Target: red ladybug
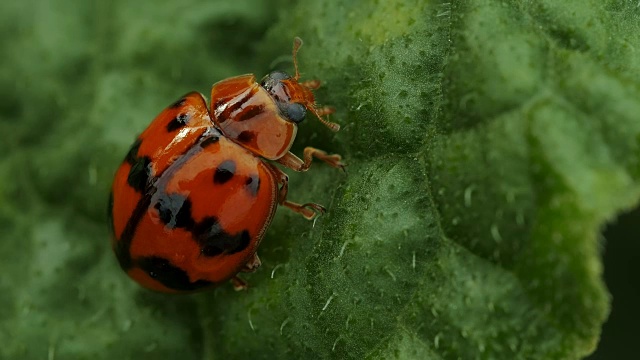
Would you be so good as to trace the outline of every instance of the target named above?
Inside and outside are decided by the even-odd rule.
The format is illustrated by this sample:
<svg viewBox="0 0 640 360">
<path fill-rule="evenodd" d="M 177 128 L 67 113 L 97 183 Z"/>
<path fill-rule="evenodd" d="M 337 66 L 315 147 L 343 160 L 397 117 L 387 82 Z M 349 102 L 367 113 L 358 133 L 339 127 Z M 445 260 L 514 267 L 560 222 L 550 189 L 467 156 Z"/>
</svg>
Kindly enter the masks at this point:
<svg viewBox="0 0 640 360">
<path fill-rule="evenodd" d="M 237 289 L 246 288 L 246 283 L 237 276 L 238 272 L 253 272 L 261 265 L 256 251 L 273 217 L 278 203 L 310 219 L 326 211 L 322 206 L 314 203 L 298 204 L 287 200 L 288 175 L 267 160 L 271 160 L 296 171 L 307 171 L 314 156 L 336 168 L 345 169 L 340 156 L 310 147 L 304 148 L 303 161 L 289 151 L 295 138 L 298 124 L 304 120 L 306 112 L 310 112 L 333 131 L 339 130 L 339 126 L 321 117 L 334 111 L 329 107 L 317 107 L 312 91 L 321 85 L 317 80 L 300 82 L 296 54 L 303 41 L 295 37 L 293 49 L 295 77 L 276 70 L 264 77 L 259 84 L 252 73 L 226 79 L 212 85 L 210 110 L 202 95 L 196 92 L 189 93 L 160 113 L 134 143 L 115 175 L 109 206 L 110 221 L 113 232 L 112 246 L 121 267 L 130 277 L 149 289 L 166 292 L 185 292 L 199 290 L 231 279 Z"/>
</svg>

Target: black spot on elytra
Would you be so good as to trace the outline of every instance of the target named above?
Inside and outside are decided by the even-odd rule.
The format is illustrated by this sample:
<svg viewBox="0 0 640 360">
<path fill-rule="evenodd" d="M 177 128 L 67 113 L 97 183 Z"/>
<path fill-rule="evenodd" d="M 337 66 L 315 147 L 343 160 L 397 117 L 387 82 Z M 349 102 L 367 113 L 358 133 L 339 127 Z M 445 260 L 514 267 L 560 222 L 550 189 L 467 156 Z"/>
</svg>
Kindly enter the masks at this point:
<svg viewBox="0 0 640 360">
<path fill-rule="evenodd" d="M 134 143 L 133 143 L 126 156 L 125 159 L 126 162 L 132 165 L 136 162 L 136 159 L 138 159 L 138 155 L 139 148 L 141 144 L 141 139 L 137 138 Z"/>
<path fill-rule="evenodd" d="M 179 194 L 171 194 L 161 193 L 158 197 L 154 207 L 158 212 L 161 221 L 169 228 L 182 228 L 189 229 L 193 227 L 194 223 L 191 213 L 192 203 L 187 197 Z"/>
<path fill-rule="evenodd" d="M 215 217 L 207 217 L 196 225 L 193 231 L 194 237 L 200 246 L 201 248 L 201 253 L 208 257 L 212 257 L 223 253 L 224 249 L 224 243 L 218 240 L 226 237 L 226 234 Z"/>
<path fill-rule="evenodd" d="M 213 135 L 211 135 L 200 142 L 200 144 L 201 148 L 205 148 L 219 141 L 219 136 Z"/>
<path fill-rule="evenodd" d="M 254 196 L 258 196 L 257 195 L 260 185 L 260 179 L 257 173 L 253 175 L 249 176 L 246 181 L 245 184 L 250 195 Z"/>
<path fill-rule="evenodd" d="M 236 121 L 244 121 L 249 120 L 264 112 L 264 105 L 251 105 L 253 106 L 249 106 L 242 111 L 236 119 Z"/>
<path fill-rule="evenodd" d="M 225 232 L 215 217 L 206 217 L 193 228 L 193 235 L 195 239 L 201 247 L 201 252 L 204 256 L 213 257 L 222 254 L 233 254 L 242 251 L 250 244 L 251 238 L 249 232 L 245 230 L 237 234 L 230 234 Z"/>
<path fill-rule="evenodd" d="M 168 288 L 180 291 L 193 291 L 212 285 L 211 281 L 203 280 L 198 280 L 194 282 L 191 282 L 186 271 L 177 266 L 173 265 L 170 261 L 164 258 L 155 256 L 144 257 L 137 260 L 137 265 L 144 271 L 148 273 L 150 277 L 158 281 Z"/>
<path fill-rule="evenodd" d="M 232 160 L 226 160 L 219 165 L 216 169 L 214 176 L 214 183 L 219 184 L 223 184 L 230 180 L 234 176 L 236 169 L 236 163 Z"/>
<path fill-rule="evenodd" d="M 240 234 L 236 234 L 234 240 L 235 244 L 236 245 L 231 247 L 228 251 L 229 254 L 231 254 L 239 252 L 247 248 L 251 242 L 251 238 L 249 233 L 248 230 L 243 230 Z"/>
<path fill-rule="evenodd" d="M 137 191 L 144 193 L 149 183 L 151 175 L 151 162 L 150 158 L 145 156 L 141 158 L 136 158 L 130 169 L 127 180 L 128 184 Z"/>
<path fill-rule="evenodd" d="M 255 137 L 255 133 L 252 131 L 242 131 L 239 135 L 238 133 L 237 140 L 244 143 L 246 143 L 251 142 Z"/>
<path fill-rule="evenodd" d="M 168 132 L 172 132 L 177 130 L 185 126 L 189 121 L 191 117 L 190 114 L 182 113 L 177 116 L 168 123 L 166 128 Z"/>
</svg>

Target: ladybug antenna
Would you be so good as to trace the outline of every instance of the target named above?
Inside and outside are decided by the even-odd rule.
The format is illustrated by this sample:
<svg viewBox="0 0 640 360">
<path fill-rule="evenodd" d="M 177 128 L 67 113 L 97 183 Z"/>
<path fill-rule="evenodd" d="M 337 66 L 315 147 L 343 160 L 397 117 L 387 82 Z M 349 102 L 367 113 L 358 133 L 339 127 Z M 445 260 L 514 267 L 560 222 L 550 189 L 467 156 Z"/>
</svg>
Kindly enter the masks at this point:
<svg viewBox="0 0 640 360">
<path fill-rule="evenodd" d="M 320 122 L 331 130 L 335 132 L 339 131 L 340 129 L 340 125 L 336 123 L 326 120 L 321 116 L 326 115 L 327 115 L 335 112 L 335 108 L 329 106 L 325 106 L 318 109 L 314 108 L 311 109 L 312 111 L 320 121 Z"/>
<path fill-rule="evenodd" d="M 295 72 L 295 76 L 292 78 L 297 81 L 300 77 L 297 60 L 297 54 L 299 49 L 303 44 L 303 42 L 301 38 L 297 37 L 294 38 L 293 49 L 293 60 Z"/>
</svg>

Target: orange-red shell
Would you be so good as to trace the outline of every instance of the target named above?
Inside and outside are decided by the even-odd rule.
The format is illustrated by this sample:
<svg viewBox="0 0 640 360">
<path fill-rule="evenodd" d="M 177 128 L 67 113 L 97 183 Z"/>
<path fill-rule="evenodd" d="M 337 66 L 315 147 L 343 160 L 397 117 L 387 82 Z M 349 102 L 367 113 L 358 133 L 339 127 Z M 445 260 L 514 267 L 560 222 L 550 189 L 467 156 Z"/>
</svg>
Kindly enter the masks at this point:
<svg viewBox="0 0 640 360">
<path fill-rule="evenodd" d="M 277 202 L 277 184 L 270 166 L 246 149 L 224 136 L 211 120 L 205 101 L 199 93 L 190 93 L 160 113 L 134 144 L 116 173 L 112 189 L 110 214 L 112 218 L 113 238 L 112 244 L 121 266 L 131 277 L 145 287 L 160 291 L 176 292 L 197 290 L 230 279 L 253 257 L 275 211 Z"/>
</svg>

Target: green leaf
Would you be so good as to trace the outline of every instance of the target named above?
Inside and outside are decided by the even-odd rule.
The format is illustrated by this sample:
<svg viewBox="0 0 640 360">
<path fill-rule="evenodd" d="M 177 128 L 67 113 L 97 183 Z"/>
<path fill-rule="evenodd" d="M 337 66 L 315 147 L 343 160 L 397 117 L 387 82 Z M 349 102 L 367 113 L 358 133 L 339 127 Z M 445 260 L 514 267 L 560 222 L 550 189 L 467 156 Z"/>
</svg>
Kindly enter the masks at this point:
<svg viewBox="0 0 640 360">
<path fill-rule="evenodd" d="M 0 358 L 188 359 L 253 358 L 579 359 L 594 351 L 610 307 L 602 278 L 600 228 L 622 211 L 637 206 L 640 194 L 640 61 L 636 47 L 640 40 L 640 7 L 629 1 L 386 1 L 194 1 L 84 2 L 31 0 L 0 5 L 1 52 L 0 67 L 0 148 L 6 156 L 0 166 L 0 250 L 3 256 L 0 282 L 0 335 L 4 340 Z M 234 292 L 229 285 L 196 295 L 170 296 L 143 291 L 121 273 L 110 250 L 105 215 L 106 201 L 113 173 L 134 138 L 163 107 L 193 88 L 207 94 L 213 81 L 250 71 L 260 76 L 275 67 L 290 71 L 290 42 L 296 34 L 306 40 L 299 59 L 304 78 L 323 80 L 317 99 L 338 109 L 331 119 L 343 125 L 335 135 L 311 118 L 301 127 L 294 153 L 309 145 L 342 154 L 349 165 L 346 176 L 318 162 L 305 174 L 291 174 L 291 201 L 324 203 L 330 211 L 313 223 L 285 209 L 279 210 L 260 248 L 263 266 L 256 274 L 244 275 L 252 287 L 246 292 Z"/>
</svg>

